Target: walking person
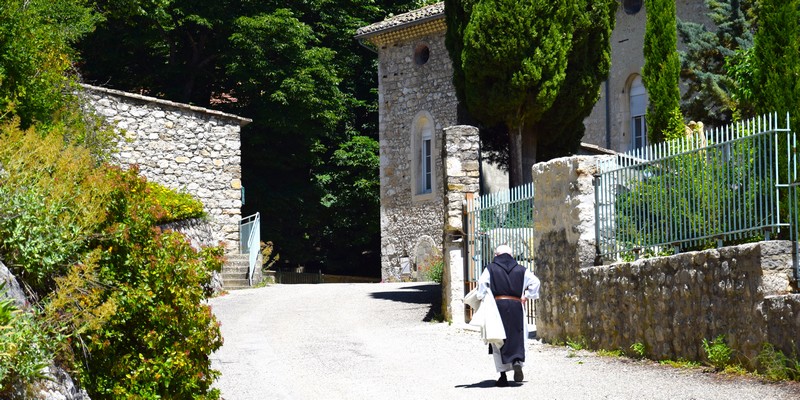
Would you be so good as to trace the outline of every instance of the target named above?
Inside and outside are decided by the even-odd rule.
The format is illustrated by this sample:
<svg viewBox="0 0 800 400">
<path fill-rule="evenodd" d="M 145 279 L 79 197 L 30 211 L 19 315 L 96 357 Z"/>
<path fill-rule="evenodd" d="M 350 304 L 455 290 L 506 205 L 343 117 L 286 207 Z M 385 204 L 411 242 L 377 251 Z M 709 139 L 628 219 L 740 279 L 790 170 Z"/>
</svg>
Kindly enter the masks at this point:
<svg viewBox="0 0 800 400">
<path fill-rule="evenodd" d="M 528 331 L 524 309 L 527 299 L 539 299 L 540 280 L 530 271 L 516 262 L 512 255 L 512 249 L 507 245 L 501 245 L 496 248 L 494 260 L 483 271 L 478 281 L 477 298 L 482 300 L 488 295 L 493 296 L 504 328 L 506 337 L 501 347 L 494 343 L 489 344 L 489 350 L 493 357 L 497 371 L 501 374 L 495 385 L 503 387 L 508 385 L 508 379 L 506 373 L 514 370 L 514 382 L 523 382 L 524 376 L 522 369 L 525 361 L 525 342 L 528 336 Z"/>
</svg>

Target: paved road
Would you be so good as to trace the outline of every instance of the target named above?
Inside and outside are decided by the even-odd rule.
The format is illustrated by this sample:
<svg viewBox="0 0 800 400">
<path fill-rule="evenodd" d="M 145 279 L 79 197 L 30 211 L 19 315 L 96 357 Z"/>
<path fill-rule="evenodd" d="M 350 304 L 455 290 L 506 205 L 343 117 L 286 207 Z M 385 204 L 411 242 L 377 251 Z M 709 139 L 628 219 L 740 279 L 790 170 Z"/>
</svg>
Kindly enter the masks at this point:
<svg viewBox="0 0 800 400">
<path fill-rule="evenodd" d="M 276 285 L 258 289 L 236 291 L 209 301 L 220 322 L 226 344 L 212 356 L 212 365 L 223 373 L 216 385 L 226 400 L 273 399 L 494 399 L 714 399 L 729 400 L 760 399 L 800 399 L 800 383 L 771 384 L 752 379 L 691 371 L 619 358 L 600 357 L 590 352 L 573 352 L 530 339 L 524 383 L 505 388 L 494 387 L 496 375 L 491 358 L 476 332 L 444 323 L 428 322 L 437 310 L 437 285 L 415 283 L 375 284 Z"/>
</svg>

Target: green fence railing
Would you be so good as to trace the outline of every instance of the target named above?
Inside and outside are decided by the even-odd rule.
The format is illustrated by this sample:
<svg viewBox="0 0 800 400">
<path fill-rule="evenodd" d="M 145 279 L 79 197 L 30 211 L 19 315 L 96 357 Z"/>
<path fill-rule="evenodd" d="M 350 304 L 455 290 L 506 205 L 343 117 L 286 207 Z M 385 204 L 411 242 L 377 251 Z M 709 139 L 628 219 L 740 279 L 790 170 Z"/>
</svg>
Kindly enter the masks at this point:
<svg viewBox="0 0 800 400">
<path fill-rule="evenodd" d="M 534 255 L 533 244 L 533 208 L 534 186 L 530 183 L 504 191 L 478 196 L 467 195 L 466 211 L 467 227 L 467 256 L 465 279 L 465 294 L 474 289 L 484 267 L 493 260 L 495 248 L 504 243 L 512 248 L 516 261 L 533 271 L 533 259 Z M 527 306 L 529 323 L 533 323 L 534 315 L 533 300 Z M 467 318 L 471 317 L 468 309 Z"/>
<path fill-rule="evenodd" d="M 630 260 L 643 256 L 660 255 L 778 237 L 796 240 L 797 201 L 794 188 L 797 181 L 796 138 L 789 126 L 789 115 L 784 119 L 772 114 L 708 132 L 650 146 L 598 161 L 598 173 L 595 177 L 595 201 L 597 249 L 599 257 L 607 261 Z"/>
</svg>

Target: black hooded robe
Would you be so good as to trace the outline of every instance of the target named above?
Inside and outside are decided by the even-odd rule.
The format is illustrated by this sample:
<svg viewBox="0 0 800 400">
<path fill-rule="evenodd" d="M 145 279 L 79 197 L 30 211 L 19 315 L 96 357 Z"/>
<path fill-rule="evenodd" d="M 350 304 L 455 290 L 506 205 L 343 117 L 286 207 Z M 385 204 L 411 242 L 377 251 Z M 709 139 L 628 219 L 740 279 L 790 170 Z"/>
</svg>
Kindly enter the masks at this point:
<svg viewBox="0 0 800 400">
<path fill-rule="evenodd" d="M 504 299 L 496 300 L 497 307 L 504 326 L 506 338 L 501 349 L 501 356 L 503 364 L 509 364 L 515 361 L 525 362 L 525 347 L 523 307 L 520 301 Z M 490 276 L 490 288 L 494 296 L 511 296 L 519 298 L 522 294 L 524 289 L 524 280 L 526 269 L 517 263 L 515 259 L 509 254 L 500 254 L 494 258 L 493 262 L 488 265 Z"/>
</svg>

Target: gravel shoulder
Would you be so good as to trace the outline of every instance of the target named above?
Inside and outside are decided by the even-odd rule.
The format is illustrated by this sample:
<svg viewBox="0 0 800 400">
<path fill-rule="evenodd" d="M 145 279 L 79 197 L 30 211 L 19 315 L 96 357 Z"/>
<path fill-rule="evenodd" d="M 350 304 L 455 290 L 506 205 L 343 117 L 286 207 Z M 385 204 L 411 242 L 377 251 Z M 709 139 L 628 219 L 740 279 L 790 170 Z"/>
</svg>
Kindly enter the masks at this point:
<svg viewBox="0 0 800 400">
<path fill-rule="evenodd" d="M 275 285 L 262 288 L 236 291 L 209 301 L 221 325 L 225 345 L 211 356 L 213 367 L 223 373 L 215 385 L 226 400 L 271 399 L 453 399 L 476 398 L 611 399 L 800 399 L 800 383 L 768 383 L 748 377 L 722 375 L 620 358 L 602 357 L 587 351 L 574 351 L 529 340 L 524 382 L 503 389 L 493 386 L 497 377 L 492 360 L 477 332 L 468 328 L 429 321 L 440 308 L 436 301 L 440 286 L 426 283 L 382 283 L 376 284 Z"/>
</svg>

